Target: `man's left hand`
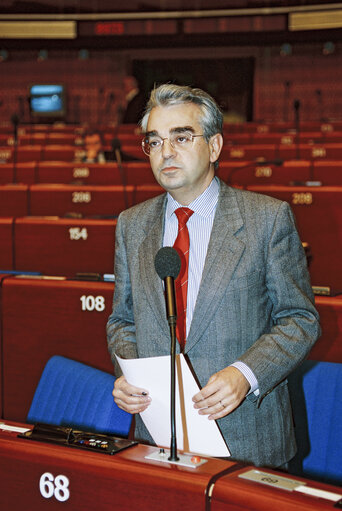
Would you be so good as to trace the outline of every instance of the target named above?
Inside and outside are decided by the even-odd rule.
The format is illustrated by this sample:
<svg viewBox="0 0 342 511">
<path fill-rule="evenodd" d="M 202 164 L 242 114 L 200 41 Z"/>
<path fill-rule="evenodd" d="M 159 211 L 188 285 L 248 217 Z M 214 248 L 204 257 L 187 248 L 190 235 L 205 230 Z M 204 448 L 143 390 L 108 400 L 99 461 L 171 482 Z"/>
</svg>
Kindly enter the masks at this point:
<svg viewBox="0 0 342 511">
<path fill-rule="evenodd" d="M 244 375 L 235 367 L 230 366 L 211 376 L 206 386 L 198 393 L 193 397 L 194 407 L 199 410 L 199 414 L 204 415 L 208 415 L 208 419 L 215 420 L 224 417 L 236 409 L 245 398 L 250 388 L 250 385 Z"/>
</svg>

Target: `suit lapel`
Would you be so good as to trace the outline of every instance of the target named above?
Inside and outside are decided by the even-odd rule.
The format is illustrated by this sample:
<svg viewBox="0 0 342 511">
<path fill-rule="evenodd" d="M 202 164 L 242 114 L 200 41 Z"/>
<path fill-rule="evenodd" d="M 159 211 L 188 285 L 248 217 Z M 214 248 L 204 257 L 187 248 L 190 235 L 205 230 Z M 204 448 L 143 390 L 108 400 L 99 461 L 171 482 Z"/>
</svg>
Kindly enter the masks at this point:
<svg viewBox="0 0 342 511">
<path fill-rule="evenodd" d="M 147 232 L 145 237 L 142 242 L 139 249 L 139 265 L 142 287 L 147 299 L 156 318 L 165 334 L 169 335 L 168 323 L 166 321 L 166 313 L 164 293 L 161 280 L 156 272 L 154 262 L 155 255 L 162 246 L 164 220 L 166 201 L 166 196 L 164 193 L 154 204 L 154 209 L 151 213 L 148 223 L 150 227 Z"/>
<path fill-rule="evenodd" d="M 245 247 L 244 243 L 236 238 L 235 234 L 243 225 L 243 219 L 236 198 L 234 190 L 228 187 L 221 182 L 220 194 L 209 244 L 200 287 L 197 299 L 192 322 L 186 344 L 185 352 L 189 351 L 199 340 L 204 331 L 209 324 L 217 309 L 217 305 L 220 301 L 226 289 L 234 271 L 241 257 Z"/>
</svg>

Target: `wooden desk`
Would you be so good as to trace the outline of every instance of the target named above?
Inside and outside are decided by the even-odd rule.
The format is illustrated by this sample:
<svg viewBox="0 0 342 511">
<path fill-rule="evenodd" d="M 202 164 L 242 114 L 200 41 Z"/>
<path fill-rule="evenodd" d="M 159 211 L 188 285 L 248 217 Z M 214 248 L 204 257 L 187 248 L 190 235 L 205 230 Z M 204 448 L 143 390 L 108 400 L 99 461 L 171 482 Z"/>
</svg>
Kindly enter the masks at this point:
<svg viewBox="0 0 342 511">
<path fill-rule="evenodd" d="M 146 460 L 145 457 L 157 448 L 140 445 L 133 446 L 112 456 L 22 439 L 17 437 L 17 433 L 0 431 L 0 506 L 4 511 L 24 508 L 37 511 L 44 510 L 73 510 L 130 511 L 139 509 L 139 511 L 178 511 L 223 510 L 238 511 L 247 510 L 264 511 L 277 509 L 277 511 L 302 511 L 333 510 L 333 502 L 293 491 L 287 491 L 247 480 L 240 477 L 254 467 L 207 457 L 207 462 L 197 468 L 187 468 L 157 461 Z M 341 488 L 300 479 L 309 486 L 332 492 L 342 496 Z M 265 468 L 270 479 L 285 475 Z M 292 480 L 298 478 L 289 476 Z"/>
</svg>

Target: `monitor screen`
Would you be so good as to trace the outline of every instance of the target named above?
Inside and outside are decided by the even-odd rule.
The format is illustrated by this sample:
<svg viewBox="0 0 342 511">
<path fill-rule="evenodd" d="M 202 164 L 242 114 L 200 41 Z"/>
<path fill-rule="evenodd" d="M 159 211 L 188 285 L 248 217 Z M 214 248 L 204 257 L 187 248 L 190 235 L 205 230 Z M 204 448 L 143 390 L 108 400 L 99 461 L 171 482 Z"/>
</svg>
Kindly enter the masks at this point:
<svg viewBox="0 0 342 511">
<path fill-rule="evenodd" d="M 65 115 L 65 89 L 63 85 L 59 84 L 35 84 L 30 87 L 30 106 L 31 114 L 54 117 Z"/>
</svg>

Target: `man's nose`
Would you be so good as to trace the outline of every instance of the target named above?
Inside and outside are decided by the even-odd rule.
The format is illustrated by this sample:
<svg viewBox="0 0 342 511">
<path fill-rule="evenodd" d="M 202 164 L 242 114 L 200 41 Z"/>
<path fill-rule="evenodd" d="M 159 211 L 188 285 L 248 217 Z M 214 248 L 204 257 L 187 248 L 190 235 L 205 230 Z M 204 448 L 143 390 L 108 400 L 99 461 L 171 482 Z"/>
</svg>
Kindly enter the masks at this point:
<svg viewBox="0 0 342 511">
<path fill-rule="evenodd" d="M 162 155 L 164 159 L 174 156 L 176 152 L 169 139 L 170 138 L 166 138 L 163 140 L 162 151 Z"/>
</svg>

